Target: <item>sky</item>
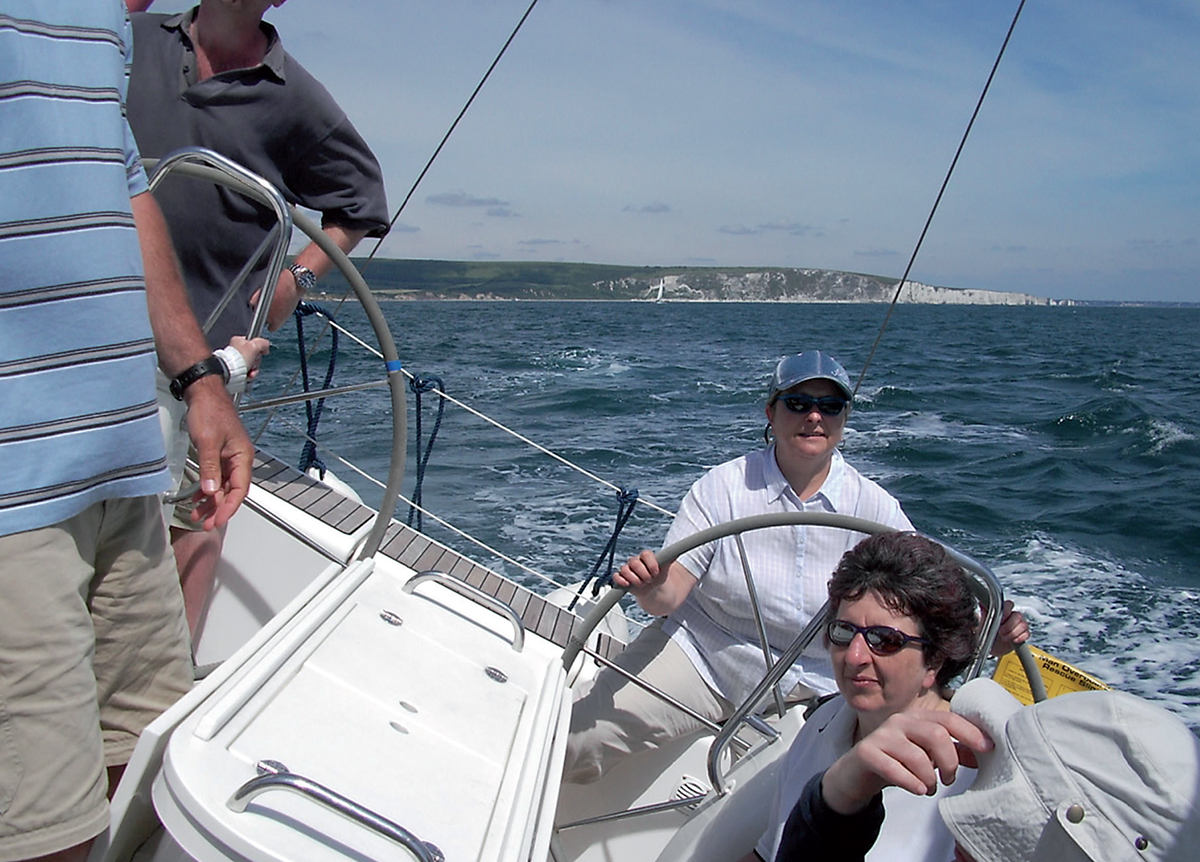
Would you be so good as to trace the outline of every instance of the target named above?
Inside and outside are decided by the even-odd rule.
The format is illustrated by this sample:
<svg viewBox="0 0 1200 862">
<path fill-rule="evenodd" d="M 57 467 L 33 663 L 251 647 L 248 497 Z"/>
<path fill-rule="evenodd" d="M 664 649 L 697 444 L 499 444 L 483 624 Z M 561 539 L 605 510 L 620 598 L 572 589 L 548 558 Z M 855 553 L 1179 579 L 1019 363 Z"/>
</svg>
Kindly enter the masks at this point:
<svg viewBox="0 0 1200 862">
<path fill-rule="evenodd" d="M 376 252 L 381 257 L 463 260 L 540 260 L 664 266 L 806 267 L 902 276 L 1020 0 L 538 0 L 531 14 Z M 1192 0 L 1028 0 L 917 258 L 910 278 L 927 284 L 1022 292 L 1055 299 L 1200 301 L 1200 4 Z M 383 166 L 393 215 L 525 11 L 531 0 L 289 0 L 267 13 L 291 54 L 325 84 L 372 147 Z M 179 11 L 190 3 L 156 0 L 152 12 Z M 375 250 L 370 239 L 355 254 Z"/>
</svg>

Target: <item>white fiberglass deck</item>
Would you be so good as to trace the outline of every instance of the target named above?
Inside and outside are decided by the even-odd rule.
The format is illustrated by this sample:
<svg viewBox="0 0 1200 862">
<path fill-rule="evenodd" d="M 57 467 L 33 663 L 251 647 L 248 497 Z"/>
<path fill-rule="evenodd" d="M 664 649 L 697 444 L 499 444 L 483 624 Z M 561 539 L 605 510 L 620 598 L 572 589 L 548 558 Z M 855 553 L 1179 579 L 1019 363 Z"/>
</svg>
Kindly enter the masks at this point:
<svg viewBox="0 0 1200 862">
<path fill-rule="evenodd" d="M 535 840 L 547 841 L 554 799 L 543 799 L 546 776 L 560 769 L 570 699 L 557 646 L 533 637 L 518 652 L 509 620 L 435 583 L 422 583 L 410 594 L 401 588 L 413 572 L 385 561 L 351 565 L 301 609 L 173 732 L 153 793 L 156 810 L 177 842 L 196 859 L 316 860 L 352 857 L 404 858 L 405 850 L 296 793 L 273 789 L 256 796 L 241 813 L 226 804 L 239 787 L 255 776 L 259 761 L 273 761 L 394 823 L 441 849 L 447 859 L 528 859 Z"/>
</svg>

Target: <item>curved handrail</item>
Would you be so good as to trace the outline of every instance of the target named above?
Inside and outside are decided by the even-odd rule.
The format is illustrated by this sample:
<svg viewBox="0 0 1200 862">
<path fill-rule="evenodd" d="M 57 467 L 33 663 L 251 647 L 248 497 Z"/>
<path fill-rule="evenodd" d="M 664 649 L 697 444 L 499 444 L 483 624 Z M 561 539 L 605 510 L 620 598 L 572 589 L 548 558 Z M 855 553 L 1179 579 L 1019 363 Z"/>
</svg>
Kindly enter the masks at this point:
<svg viewBox="0 0 1200 862">
<path fill-rule="evenodd" d="M 244 812 L 251 801 L 260 794 L 273 790 L 284 790 L 307 798 L 346 818 L 402 845 L 421 862 L 443 862 L 444 856 L 436 846 L 423 841 L 405 828 L 313 780 L 288 771 L 280 771 L 259 775 L 247 781 L 236 790 L 227 802 L 227 807 L 238 813 Z"/>
<path fill-rule="evenodd" d="M 392 446 L 388 478 L 381 503 L 371 529 L 359 552 L 359 560 L 376 554 L 391 522 L 401 490 L 404 474 L 407 444 L 407 421 L 406 388 L 402 368 L 392 334 L 376 298 L 350 259 L 314 221 L 284 202 L 281 224 L 286 221 L 289 237 L 292 225 L 299 228 L 327 255 L 349 283 L 371 325 L 384 360 L 392 407 Z M 254 197 L 274 209 L 278 192 L 268 183 L 220 154 L 201 148 L 187 148 L 168 155 L 163 161 L 175 158 L 170 167 L 182 174 L 227 186 Z M 264 295 L 254 316 L 264 320 L 281 266 L 264 285 Z M 152 185 L 164 171 L 155 160 L 145 158 L 142 163 L 153 169 Z M 197 164 L 199 153 L 208 164 Z M 252 321 L 251 333 L 261 332 L 261 323 L 257 331 Z"/>
<path fill-rule="evenodd" d="M 295 224 L 319 246 L 333 261 L 352 288 L 364 312 L 371 323 L 384 359 L 392 405 L 392 449 L 389 465 L 389 473 L 382 501 L 372 528 L 359 554 L 359 559 L 364 559 L 376 553 L 389 526 L 400 494 L 404 475 L 407 441 L 407 425 L 406 386 L 401 363 L 390 329 L 377 300 L 362 276 L 349 258 L 317 224 L 300 212 L 292 211 Z"/>
<path fill-rule="evenodd" d="M 269 261 L 260 301 L 255 309 L 247 335 L 248 340 L 258 337 L 263 330 L 292 234 L 293 220 L 291 210 L 285 198 L 270 182 L 234 161 L 212 150 L 200 147 L 186 147 L 170 152 L 160 160 L 145 159 L 144 164 L 152 168 L 148 179 L 149 189 L 152 193 L 168 173 L 179 168 L 183 175 L 206 179 L 225 185 L 257 200 L 272 209 L 279 227 L 274 249 Z M 249 272 L 247 267 L 234 281 L 238 287 Z M 223 299 L 215 314 L 219 313 L 231 297 L 232 289 Z M 258 252 L 247 266 L 258 259 Z"/>
<path fill-rule="evenodd" d="M 402 587 L 402 592 L 410 594 L 424 581 L 434 581 L 450 589 L 476 601 L 509 618 L 514 628 L 513 647 L 518 653 L 523 650 L 525 635 L 523 621 L 513 608 L 499 599 L 454 576 L 433 570 L 427 570 L 410 577 Z"/>
</svg>

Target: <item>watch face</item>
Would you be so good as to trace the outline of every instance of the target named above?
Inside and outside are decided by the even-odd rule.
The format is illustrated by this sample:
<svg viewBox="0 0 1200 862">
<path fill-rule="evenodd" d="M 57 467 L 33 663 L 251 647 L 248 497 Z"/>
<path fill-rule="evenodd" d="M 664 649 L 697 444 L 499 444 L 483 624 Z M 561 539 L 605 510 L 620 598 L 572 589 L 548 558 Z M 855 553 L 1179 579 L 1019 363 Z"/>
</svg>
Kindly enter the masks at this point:
<svg viewBox="0 0 1200 862">
<path fill-rule="evenodd" d="M 293 264 L 289 268 L 293 275 L 297 285 L 302 291 L 309 291 L 314 287 L 317 281 L 316 275 L 309 269 L 301 265 Z"/>
</svg>

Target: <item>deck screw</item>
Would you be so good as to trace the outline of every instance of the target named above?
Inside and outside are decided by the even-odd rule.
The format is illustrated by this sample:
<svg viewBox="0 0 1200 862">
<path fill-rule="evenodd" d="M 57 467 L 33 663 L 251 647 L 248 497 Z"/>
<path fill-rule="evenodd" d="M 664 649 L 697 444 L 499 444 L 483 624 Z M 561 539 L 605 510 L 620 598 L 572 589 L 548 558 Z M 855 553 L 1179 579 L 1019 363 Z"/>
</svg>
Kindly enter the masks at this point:
<svg viewBox="0 0 1200 862">
<path fill-rule="evenodd" d="M 256 763 L 256 772 L 260 775 L 286 773 L 290 771 L 285 765 L 275 760 L 265 759 Z"/>
</svg>

